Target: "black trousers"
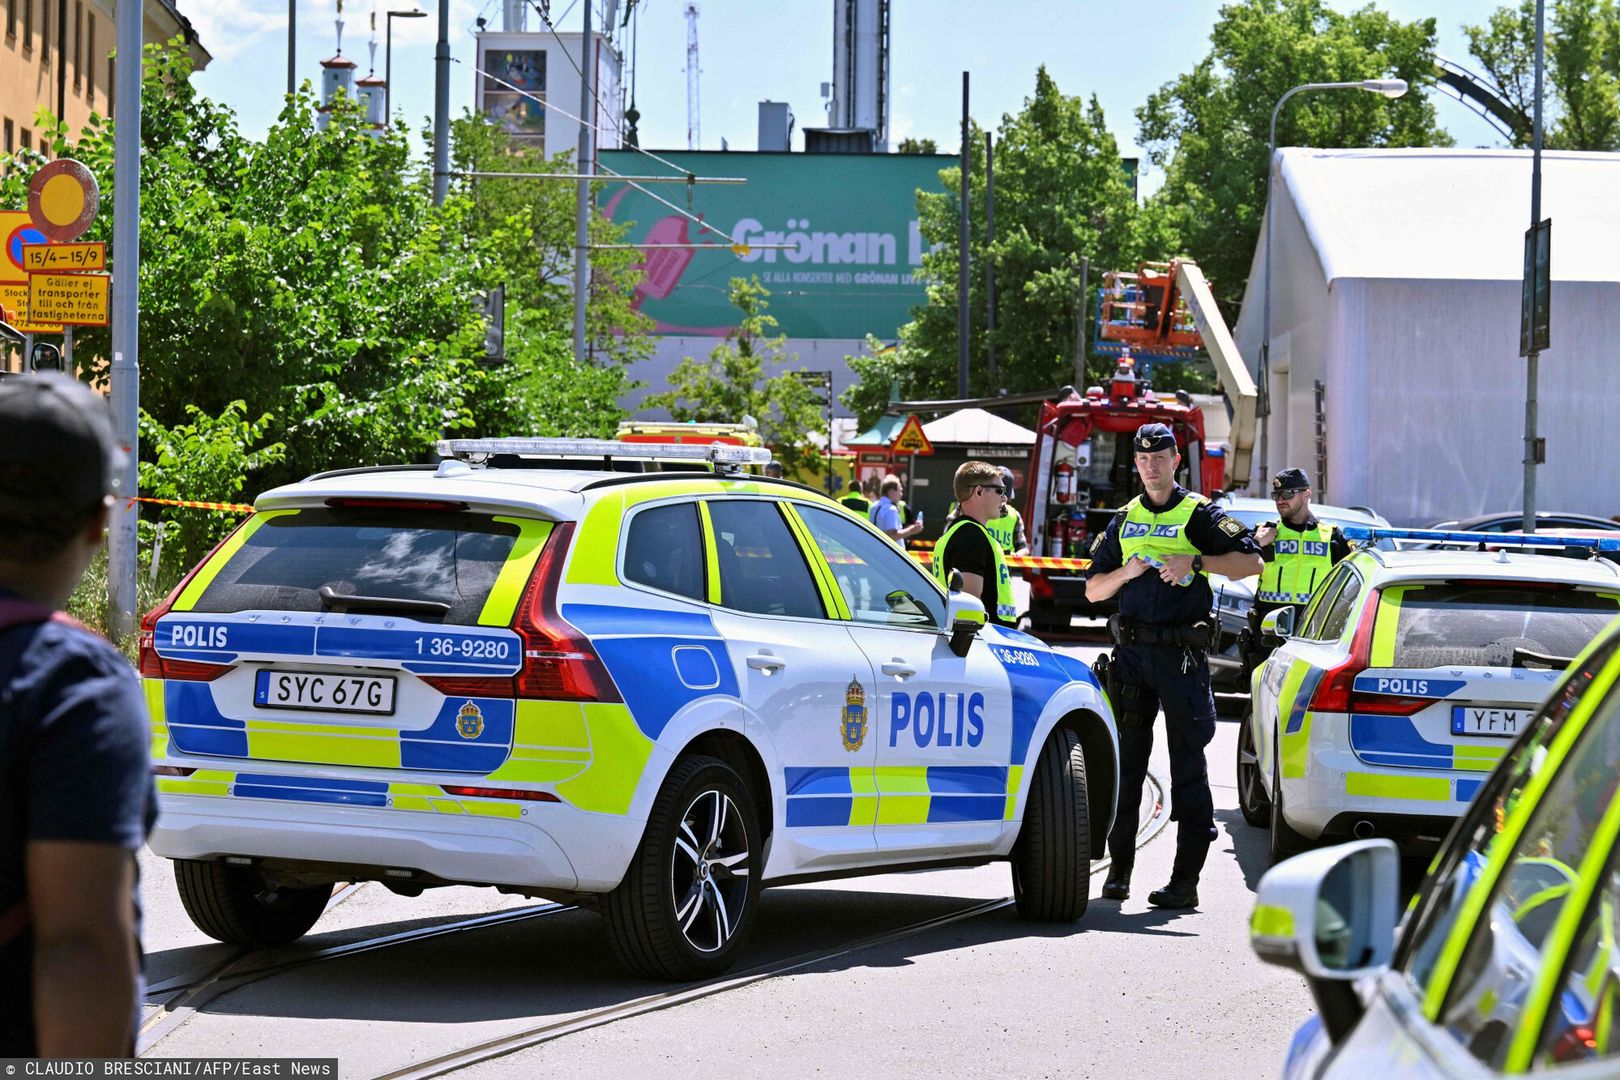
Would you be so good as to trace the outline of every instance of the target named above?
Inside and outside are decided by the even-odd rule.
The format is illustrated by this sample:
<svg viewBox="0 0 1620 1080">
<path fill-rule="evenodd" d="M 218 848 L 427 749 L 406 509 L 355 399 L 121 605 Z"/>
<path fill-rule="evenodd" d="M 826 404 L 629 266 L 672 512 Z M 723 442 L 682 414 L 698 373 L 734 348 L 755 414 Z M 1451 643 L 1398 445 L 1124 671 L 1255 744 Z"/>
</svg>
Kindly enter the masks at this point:
<svg viewBox="0 0 1620 1080">
<path fill-rule="evenodd" d="M 1115 868 L 1128 872 L 1134 863 L 1141 797 L 1153 743 L 1153 723 L 1158 710 L 1163 707 L 1171 770 L 1172 817 L 1178 827 L 1173 877 L 1196 881 L 1216 834 L 1205 752 L 1216 731 L 1216 716 L 1206 655 L 1200 650 L 1179 647 L 1122 645 L 1114 648 L 1113 659 L 1120 699 L 1113 702 L 1120 741 L 1120 783 L 1116 819 L 1107 844 Z"/>
</svg>

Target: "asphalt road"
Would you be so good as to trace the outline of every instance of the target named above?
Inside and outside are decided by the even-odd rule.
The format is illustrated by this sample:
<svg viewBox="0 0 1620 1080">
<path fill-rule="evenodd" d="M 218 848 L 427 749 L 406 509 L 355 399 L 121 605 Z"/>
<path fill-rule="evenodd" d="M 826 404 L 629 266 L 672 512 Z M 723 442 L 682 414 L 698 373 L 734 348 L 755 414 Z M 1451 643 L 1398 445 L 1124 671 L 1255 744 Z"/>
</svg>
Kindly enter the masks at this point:
<svg viewBox="0 0 1620 1080">
<path fill-rule="evenodd" d="M 1149 1077 L 1276 1074 L 1292 1031 L 1311 1013 L 1302 979 L 1254 960 L 1246 940 L 1253 890 L 1265 864 L 1265 836 L 1244 824 L 1236 807 L 1233 767 L 1235 723 L 1224 721 L 1208 751 L 1220 836 L 1205 869 L 1196 912 L 1160 912 L 1145 905 L 1146 893 L 1169 878 L 1174 824 L 1147 842 L 1138 855 L 1133 898 L 1120 904 L 1094 899 L 1077 926 L 1045 927 L 1022 923 L 1007 906 L 958 917 L 1012 892 L 1007 866 L 902 874 L 785 888 L 764 893 L 751 953 L 737 969 L 762 975 L 696 999 L 668 1002 L 669 986 L 627 977 L 615 966 L 593 913 L 565 911 L 309 963 L 211 997 L 221 983 L 162 1014 L 155 1005 L 174 993 L 150 995 L 148 1056 L 336 1056 L 345 1077 L 384 1076 L 470 1046 L 527 1030 L 548 1041 L 460 1068 L 457 1075 L 483 1077 L 592 1077 L 726 1075 Z M 540 902 L 469 888 L 435 890 L 411 900 L 369 883 L 342 894 L 309 937 L 291 947 L 239 960 L 227 975 L 324 948 L 496 911 L 538 907 Z M 190 927 L 166 862 L 145 854 L 142 861 L 149 983 L 192 981 L 239 955 Z M 1154 771 L 1167 776 L 1161 730 Z M 1090 660 L 1096 647 L 1071 649 Z"/>
</svg>

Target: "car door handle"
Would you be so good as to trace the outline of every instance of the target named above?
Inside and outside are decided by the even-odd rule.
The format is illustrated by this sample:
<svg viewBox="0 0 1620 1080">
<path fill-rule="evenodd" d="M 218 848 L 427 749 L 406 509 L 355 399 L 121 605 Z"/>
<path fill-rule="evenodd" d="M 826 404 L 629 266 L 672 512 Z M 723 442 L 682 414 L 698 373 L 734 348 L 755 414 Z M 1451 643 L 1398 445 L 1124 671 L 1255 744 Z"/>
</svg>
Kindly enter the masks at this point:
<svg viewBox="0 0 1620 1080">
<path fill-rule="evenodd" d="M 880 669 L 883 674 L 893 676 L 902 681 L 907 678 L 916 675 L 918 669 L 899 658 L 895 658 L 891 661 L 882 664 Z"/>
<path fill-rule="evenodd" d="M 748 656 L 746 660 L 747 666 L 752 669 L 762 671 L 768 674 L 780 670 L 786 666 L 786 661 L 767 652 L 766 652 Z"/>
</svg>

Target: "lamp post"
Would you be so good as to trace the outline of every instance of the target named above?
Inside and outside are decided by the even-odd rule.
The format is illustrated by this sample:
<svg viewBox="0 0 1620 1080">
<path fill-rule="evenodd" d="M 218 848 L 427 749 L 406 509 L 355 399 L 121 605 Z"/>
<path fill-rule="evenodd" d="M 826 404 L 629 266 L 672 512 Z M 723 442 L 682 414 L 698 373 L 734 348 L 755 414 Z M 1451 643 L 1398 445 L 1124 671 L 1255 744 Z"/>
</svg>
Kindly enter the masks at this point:
<svg viewBox="0 0 1620 1080">
<path fill-rule="evenodd" d="M 1283 106 L 1294 95 L 1307 91 L 1342 89 L 1358 89 L 1392 98 L 1399 98 L 1407 92 L 1408 83 L 1401 79 L 1371 79 L 1359 81 L 1300 84 L 1288 90 L 1277 101 L 1270 118 L 1265 211 L 1263 223 L 1264 235 L 1264 273 L 1262 341 L 1259 368 L 1259 409 L 1262 426 L 1259 464 L 1262 484 L 1270 467 L 1269 445 L 1270 387 L 1269 383 L 1272 269 L 1271 185 L 1276 147 L 1276 129 L 1278 117 Z"/>
<path fill-rule="evenodd" d="M 391 68 L 391 35 L 392 19 L 396 17 L 413 18 L 426 17 L 427 13 L 419 9 L 397 11 L 391 10 L 386 13 L 385 20 L 385 123 L 391 124 L 391 93 L 392 89 Z"/>
</svg>

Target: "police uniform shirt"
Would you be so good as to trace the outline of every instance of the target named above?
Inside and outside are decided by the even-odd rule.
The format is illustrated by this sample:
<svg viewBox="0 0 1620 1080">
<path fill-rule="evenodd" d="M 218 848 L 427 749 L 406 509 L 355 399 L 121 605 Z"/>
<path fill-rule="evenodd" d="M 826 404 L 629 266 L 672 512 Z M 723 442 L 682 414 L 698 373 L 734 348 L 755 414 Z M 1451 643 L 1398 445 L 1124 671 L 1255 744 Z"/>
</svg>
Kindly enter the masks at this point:
<svg viewBox="0 0 1620 1080">
<path fill-rule="evenodd" d="M 1129 624 L 1149 626 L 1187 626 L 1208 618 L 1213 606 L 1213 593 L 1203 573 L 1185 587 L 1164 582 L 1151 567 L 1145 573 L 1128 581 L 1116 595 L 1122 619 Z M 1186 525 L 1186 537 L 1205 557 L 1236 552 L 1259 554 L 1261 550 L 1249 530 L 1211 503 L 1203 502 L 1192 513 Z M 1123 565 L 1119 532 L 1128 510 L 1122 508 L 1093 543 L 1089 576 L 1114 571 Z M 1188 490 L 1177 485 L 1164 505 L 1153 503 L 1144 492 L 1140 501 L 1151 512 L 1162 514 L 1178 506 L 1182 499 L 1192 497 Z"/>
<path fill-rule="evenodd" d="M 1329 552 L 1332 563 L 1336 564 L 1351 554 L 1351 546 L 1337 525 L 1330 528 L 1330 547 Z M 1319 524 L 1318 518 L 1313 514 L 1308 514 L 1304 522 L 1298 526 L 1288 525 L 1296 531 L 1306 531 L 1316 528 Z M 1272 562 L 1275 556 L 1275 543 L 1259 549 L 1264 562 Z M 1275 526 L 1281 522 L 1271 522 Z"/>
<path fill-rule="evenodd" d="M 989 621 L 1008 626 L 1008 621 L 998 617 L 998 583 L 995 559 L 988 533 L 981 527 L 977 528 L 964 525 L 953 534 L 944 550 L 937 553 L 947 568 L 980 575 L 983 584 L 979 598 L 984 605 Z"/>
</svg>

